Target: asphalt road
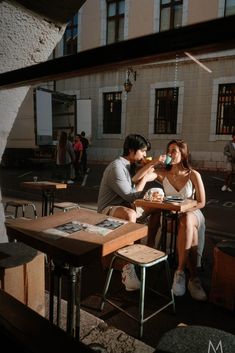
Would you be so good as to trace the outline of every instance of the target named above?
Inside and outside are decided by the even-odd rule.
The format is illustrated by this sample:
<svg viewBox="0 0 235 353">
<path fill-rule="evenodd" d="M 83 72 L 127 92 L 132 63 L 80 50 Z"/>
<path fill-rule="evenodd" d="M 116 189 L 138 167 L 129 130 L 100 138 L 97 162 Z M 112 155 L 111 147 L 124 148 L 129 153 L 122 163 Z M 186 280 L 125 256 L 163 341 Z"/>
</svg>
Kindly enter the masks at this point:
<svg viewBox="0 0 235 353">
<path fill-rule="evenodd" d="M 233 192 L 222 192 L 221 189 L 224 179 L 224 173 L 220 172 L 200 171 L 205 186 L 207 202 L 206 207 L 202 210 L 206 219 L 206 226 L 207 232 L 218 236 L 235 237 L 235 180 L 233 184 Z M 18 197 L 32 199 L 40 199 L 40 192 L 35 191 L 23 190 L 20 184 L 23 181 L 33 180 L 33 176 L 37 175 L 39 180 L 56 180 L 55 172 L 51 166 L 35 166 L 33 167 L 12 169 L 4 168 L 0 168 L 0 183 L 3 196 Z M 69 185 L 67 189 L 56 193 L 56 197 L 59 202 L 63 200 L 77 202 L 87 207 L 95 208 L 97 202 L 99 186 L 105 166 L 100 164 L 94 164 L 89 166 L 90 171 L 85 177 L 73 185 Z"/>
</svg>

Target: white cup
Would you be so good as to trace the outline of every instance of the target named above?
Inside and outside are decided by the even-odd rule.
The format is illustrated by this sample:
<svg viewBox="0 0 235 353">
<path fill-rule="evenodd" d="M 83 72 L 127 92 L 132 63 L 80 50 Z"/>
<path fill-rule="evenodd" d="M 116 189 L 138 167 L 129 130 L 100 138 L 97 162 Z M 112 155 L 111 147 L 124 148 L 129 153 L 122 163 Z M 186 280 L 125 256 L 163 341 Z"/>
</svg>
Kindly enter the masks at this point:
<svg viewBox="0 0 235 353">
<path fill-rule="evenodd" d="M 38 176 L 33 176 L 33 181 L 36 182 L 38 181 Z"/>
<path fill-rule="evenodd" d="M 149 189 L 145 194 L 144 197 L 145 200 L 150 200 L 151 202 L 154 198 L 154 194 L 159 194 L 160 196 L 164 196 L 164 190 L 161 188 L 153 188 Z"/>
</svg>

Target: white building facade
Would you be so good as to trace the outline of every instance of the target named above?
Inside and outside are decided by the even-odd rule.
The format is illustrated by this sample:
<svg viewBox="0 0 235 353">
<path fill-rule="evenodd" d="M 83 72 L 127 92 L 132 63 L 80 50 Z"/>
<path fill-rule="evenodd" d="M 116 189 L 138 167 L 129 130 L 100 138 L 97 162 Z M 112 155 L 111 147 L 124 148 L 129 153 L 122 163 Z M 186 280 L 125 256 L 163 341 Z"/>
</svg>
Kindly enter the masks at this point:
<svg viewBox="0 0 235 353">
<path fill-rule="evenodd" d="M 224 161 L 223 150 L 225 142 L 230 139 L 231 133 L 235 128 L 235 50 L 208 53 L 192 58 L 189 53 L 180 53 L 168 60 L 155 62 L 107 71 L 98 72 L 90 75 L 75 77 L 45 84 L 31 89 L 22 105 L 9 137 L 7 148 L 38 149 L 41 141 L 38 137 L 39 121 L 38 102 L 35 102 L 35 89 L 42 88 L 49 94 L 48 90 L 64 95 L 74 96 L 74 105 L 70 101 L 65 104 L 55 104 L 57 95 L 52 103 L 52 124 L 45 136 L 51 135 L 51 139 L 45 139 L 45 144 L 53 144 L 59 132 L 66 129 L 69 133 L 71 128 L 79 134 L 84 129 L 91 142 L 88 153 L 88 161 L 107 162 L 122 154 L 122 147 L 125 136 L 131 133 L 140 133 L 150 140 L 152 144 L 151 156 L 164 152 L 168 141 L 177 138 L 187 141 L 191 152 L 192 164 L 199 169 L 224 169 Z M 235 13 L 235 1 L 216 0 L 87 0 L 68 25 L 64 37 L 54 51 L 54 57 L 80 52 L 115 42 L 205 21 Z M 131 90 L 127 93 L 123 86 L 126 81 L 132 84 Z M 24 130 L 27 124 L 27 138 Z"/>
</svg>

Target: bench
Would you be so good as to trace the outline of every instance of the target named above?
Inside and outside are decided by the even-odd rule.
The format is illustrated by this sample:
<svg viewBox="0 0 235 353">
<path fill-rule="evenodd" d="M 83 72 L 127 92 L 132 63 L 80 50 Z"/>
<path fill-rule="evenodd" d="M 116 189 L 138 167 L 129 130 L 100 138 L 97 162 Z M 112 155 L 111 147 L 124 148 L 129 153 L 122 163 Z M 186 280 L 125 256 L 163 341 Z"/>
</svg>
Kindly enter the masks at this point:
<svg viewBox="0 0 235 353">
<path fill-rule="evenodd" d="M 92 349 L 77 340 L 58 327 L 51 323 L 46 319 L 4 291 L 0 290 L 0 332 L 1 346 L 3 342 L 8 344 L 7 349 L 10 347 L 17 351 L 25 353 L 53 353 L 51 352 L 61 353 L 68 352 L 66 353 L 75 352 L 90 353 L 94 352 Z"/>
</svg>

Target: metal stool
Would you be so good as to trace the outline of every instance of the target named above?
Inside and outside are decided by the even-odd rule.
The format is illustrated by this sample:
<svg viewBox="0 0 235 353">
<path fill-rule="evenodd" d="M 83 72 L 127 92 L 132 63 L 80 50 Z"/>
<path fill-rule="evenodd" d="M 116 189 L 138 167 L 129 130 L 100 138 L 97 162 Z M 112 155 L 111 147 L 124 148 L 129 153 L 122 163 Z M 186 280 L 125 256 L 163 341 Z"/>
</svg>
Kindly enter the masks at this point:
<svg viewBox="0 0 235 353">
<path fill-rule="evenodd" d="M 66 212 L 72 209 L 76 209 L 75 208 L 79 209 L 81 207 L 77 204 L 72 202 L 61 202 L 59 203 L 54 203 L 53 209 L 54 208 L 55 208 L 63 210 L 63 212 Z"/>
<path fill-rule="evenodd" d="M 5 212 L 6 212 L 9 206 L 15 208 L 15 212 L 14 215 L 16 219 L 18 216 L 18 209 L 21 208 L 22 210 L 22 217 L 25 217 L 25 211 L 26 207 L 32 207 L 34 216 L 34 218 L 37 218 L 37 213 L 35 204 L 30 201 L 24 200 L 16 200 L 12 201 L 7 201 L 5 205 Z"/>
<path fill-rule="evenodd" d="M 171 278 L 167 256 L 165 253 L 145 245 L 139 244 L 134 244 L 120 249 L 115 252 L 111 262 L 107 276 L 105 285 L 101 301 L 100 309 L 103 310 L 105 300 L 113 306 L 121 311 L 131 318 L 138 322 L 140 326 L 139 337 L 141 338 L 143 335 L 143 324 L 148 320 L 172 304 L 174 313 L 175 311 L 175 305 L 173 292 L 171 288 Z M 119 258 L 126 262 L 134 264 L 140 268 L 141 278 L 141 283 L 139 303 L 139 313 L 137 318 L 115 303 L 111 300 L 107 299 L 107 295 L 113 271 L 113 265 L 114 261 Z M 160 263 L 164 262 L 167 281 L 169 292 L 169 296 L 158 292 L 152 288 L 148 288 L 159 296 L 164 298 L 166 301 L 166 303 L 156 311 L 146 317 L 145 316 L 145 300 L 146 278 L 146 268 L 151 267 Z"/>
</svg>

